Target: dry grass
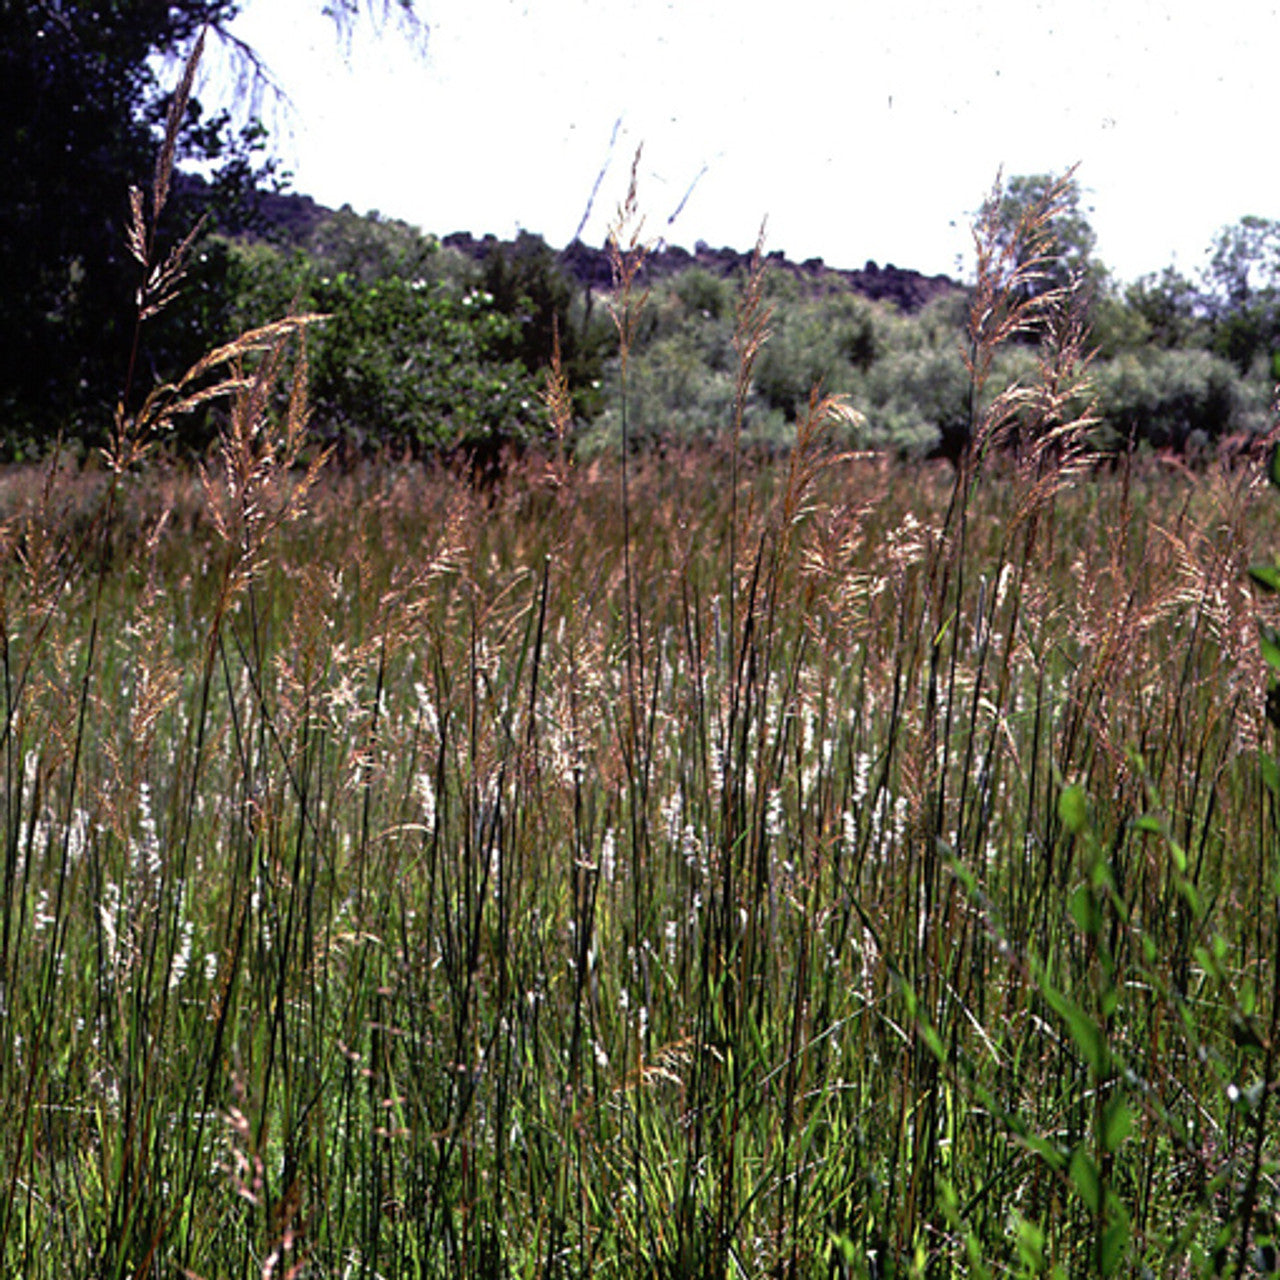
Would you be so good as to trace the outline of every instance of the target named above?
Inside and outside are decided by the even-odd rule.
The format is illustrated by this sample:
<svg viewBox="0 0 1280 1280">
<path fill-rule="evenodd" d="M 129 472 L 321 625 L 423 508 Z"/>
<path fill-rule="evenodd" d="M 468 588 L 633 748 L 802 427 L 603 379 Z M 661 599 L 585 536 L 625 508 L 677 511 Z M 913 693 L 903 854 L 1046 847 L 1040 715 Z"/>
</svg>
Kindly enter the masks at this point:
<svg viewBox="0 0 1280 1280">
<path fill-rule="evenodd" d="M 881 1274 L 962 1270 L 977 1255 L 991 1274 L 1025 1274 L 1037 1249 L 1071 1275 L 1102 1265 L 1205 1271 L 1219 1231 L 1231 1246 L 1255 1142 L 1248 1107 L 1272 1013 L 1274 831 L 1257 755 L 1261 685 L 1243 568 L 1265 527 L 1242 478 L 1161 473 L 1076 479 L 1030 519 L 1039 473 L 999 466 L 968 499 L 963 566 L 957 565 L 953 473 L 852 457 L 809 475 L 802 501 L 787 463 L 741 476 L 738 638 L 729 644 L 723 551 L 734 511 L 728 463 L 692 456 L 631 462 L 632 567 L 647 662 L 637 758 L 628 691 L 619 475 L 603 465 L 549 485 L 539 465 L 484 502 L 445 477 L 411 470 L 320 476 L 294 520 L 264 528 L 236 592 L 227 594 L 226 473 L 167 491 L 173 511 L 92 575 L 60 572 L 79 535 L 49 515 L 74 479 L 11 523 L 6 632 L 5 1091 L 22 1102 L 5 1128 L 5 1258 L 25 1275 L 146 1270 L 148 1256 L 202 1275 L 244 1274 L 306 1258 L 305 1274 Z M 103 635 L 87 678 L 88 621 L 99 596 Z M 1254 1198 L 1271 1202 L 1269 1154 Z"/>
</svg>

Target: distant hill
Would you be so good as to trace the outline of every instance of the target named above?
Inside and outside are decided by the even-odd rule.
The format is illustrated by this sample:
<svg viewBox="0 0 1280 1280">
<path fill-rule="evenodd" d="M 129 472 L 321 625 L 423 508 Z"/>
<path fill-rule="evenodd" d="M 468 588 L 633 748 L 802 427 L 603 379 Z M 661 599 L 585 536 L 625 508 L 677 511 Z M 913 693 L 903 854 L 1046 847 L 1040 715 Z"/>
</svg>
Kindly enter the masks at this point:
<svg viewBox="0 0 1280 1280">
<path fill-rule="evenodd" d="M 817 292 L 853 291 L 875 301 L 888 301 L 906 313 L 917 311 L 935 298 L 962 287 L 945 274 L 929 275 L 890 264 L 882 266 L 869 259 L 861 269 L 832 268 L 819 257 L 793 263 L 781 250 L 767 254 L 769 269 L 789 275 Z M 257 192 L 242 200 L 235 210 L 219 209 L 218 228 L 229 235 L 246 235 L 301 244 L 334 211 L 304 195 Z M 652 282 L 698 267 L 724 279 L 749 271 L 752 255 L 726 247 L 712 248 L 700 240 L 692 252 L 678 246 L 663 247 L 649 254 L 641 281 Z M 607 251 L 575 240 L 557 254 L 565 270 L 583 287 L 609 289 L 612 284 L 612 270 Z M 466 231 L 444 235 L 440 243 L 479 262 L 498 249 L 507 250 L 515 244 L 490 234 L 478 237 Z M 181 174 L 176 187 L 181 197 L 197 210 L 209 203 L 210 187 L 197 175 Z"/>
<path fill-rule="evenodd" d="M 253 190 L 240 190 L 231 198 L 221 195 L 200 175 L 178 171 L 173 180 L 173 195 L 179 204 L 196 215 L 207 213 L 212 215 L 217 230 L 226 235 L 268 238 L 292 244 L 303 242 L 334 211 L 304 195 Z"/>
<path fill-rule="evenodd" d="M 767 254 L 769 269 L 783 272 L 820 292 L 852 290 L 873 300 L 890 302 L 907 312 L 914 312 L 939 296 L 961 287 L 946 275 L 928 276 L 913 270 L 868 261 L 861 270 L 829 267 L 821 258 L 812 258 L 796 264 L 780 250 Z M 663 247 L 649 254 L 641 279 L 648 283 L 697 267 L 725 279 L 749 271 L 752 255 L 726 247 L 715 249 L 699 241 L 692 252 L 678 246 Z M 583 286 L 606 289 L 612 286 L 612 268 L 607 251 L 576 240 L 558 253 L 563 267 Z M 464 231 L 445 236 L 441 243 L 477 260 L 483 260 L 495 247 L 505 244 L 491 234 L 479 239 Z"/>
</svg>

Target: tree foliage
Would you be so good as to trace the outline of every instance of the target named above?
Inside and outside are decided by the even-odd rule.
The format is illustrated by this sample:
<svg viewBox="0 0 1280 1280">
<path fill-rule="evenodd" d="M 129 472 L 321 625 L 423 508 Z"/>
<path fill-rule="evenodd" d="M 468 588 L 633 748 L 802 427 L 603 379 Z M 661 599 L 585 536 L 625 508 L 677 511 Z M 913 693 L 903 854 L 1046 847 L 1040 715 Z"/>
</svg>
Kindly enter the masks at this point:
<svg viewBox="0 0 1280 1280">
<path fill-rule="evenodd" d="M 144 180 L 154 162 L 147 110 L 159 95 L 151 55 L 175 55 L 203 23 L 228 20 L 235 8 L 228 0 L 193 0 L 181 5 L 140 4 L 117 0 L 77 5 L 6 0 L 0 7 L 0 264 L 6 284 L 0 295 L 0 408 L 10 429 L 40 430 L 109 405 L 122 374 L 136 270 L 124 244 L 128 184 Z"/>
<path fill-rule="evenodd" d="M 1213 349 L 1246 373 L 1259 356 L 1266 356 L 1269 366 L 1280 344 L 1280 222 L 1256 216 L 1247 216 L 1220 231 L 1212 247 L 1206 277 L 1208 288 L 1208 308 L 1213 320 Z"/>
<path fill-rule="evenodd" d="M 1051 174 L 1014 175 L 999 188 L 997 221 L 1006 243 L 1018 246 L 1012 268 L 1027 266 L 1027 241 L 1019 237 L 1018 229 L 1031 211 L 1044 206 L 1051 193 L 1056 193 L 1057 211 L 1049 223 L 1049 250 L 1037 273 L 1038 279 L 1029 289 L 1033 294 L 1069 287 L 1077 277 L 1083 277 L 1087 285 L 1097 289 L 1106 281 L 1106 269 L 1095 256 L 1096 236 L 1083 205 L 1083 191 L 1073 173 L 1064 180 Z"/>
<path fill-rule="evenodd" d="M 1280 284 L 1280 222 L 1250 215 L 1221 230 L 1212 246 L 1207 278 L 1221 306 L 1228 308 L 1243 308 L 1262 296 L 1272 295 Z"/>
<path fill-rule="evenodd" d="M 1095 378 L 1099 412 L 1103 422 L 1098 441 L 1105 446 L 1125 448 L 1141 442 L 1155 448 L 1181 450 L 1205 446 L 1229 433 L 1242 407 L 1245 394 L 1233 367 L 1226 361 L 1206 351 L 1152 349 L 1142 352 L 1126 353 L 1098 367 Z"/>
<path fill-rule="evenodd" d="M 514 327 L 503 347 L 506 356 L 516 361 L 530 374 L 537 374 L 551 364 L 554 349 L 558 343 L 560 361 L 571 390 L 574 410 L 579 419 L 592 417 L 601 408 L 599 391 L 604 359 L 616 346 L 616 332 L 604 309 L 595 309 L 590 291 L 580 291 L 542 237 L 522 230 L 511 245 L 495 244 L 486 255 L 479 274 L 480 288 L 492 299 L 495 309 L 514 320 Z"/>
<path fill-rule="evenodd" d="M 311 355 L 318 423 L 333 436 L 427 450 L 482 438 L 518 438 L 539 431 L 538 376 L 557 347 L 578 418 L 609 426 L 604 404 L 614 335 L 607 318 L 540 237 L 526 233 L 478 263 L 460 263 L 410 226 L 344 209 L 323 221 L 299 253 L 212 236 L 195 253 L 180 305 L 147 323 L 143 330 L 141 384 L 173 375 L 241 323 L 267 320 L 295 303 L 330 313 L 332 321 L 313 336 Z M 129 186 L 146 185 L 167 100 L 162 81 L 202 27 L 226 34 L 243 0 L 85 0 L 0 0 L 0 261 L 6 280 L 0 296 L 0 440 L 8 457 L 66 432 L 93 443 L 107 431 L 129 359 L 140 270 L 125 246 Z M 1032 291 L 1064 287 L 1082 276 L 1091 289 L 1101 408 L 1116 438 L 1179 446 L 1236 430 L 1257 418 L 1258 391 L 1276 372 L 1280 340 L 1280 222 L 1251 215 L 1219 233 L 1203 277 L 1194 282 L 1171 268 L 1119 289 L 1100 261 L 1081 186 L 1068 174 Z M 794 283 L 795 297 L 777 294 L 774 340 L 758 363 L 749 408 L 754 439 L 781 441 L 816 380 L 866 409 L 868 440 L 923 452 L 965 420 L 963 369 L 946 306 L 910 318 L 848 295 L 824 299 Z M 732 381 L 732 282 L 694 268 L 653 297 L 632 353 L 632 438 L 709 437 L 719 431 Z M 272 166 L 262 126 L 191 101 L 179 133 L 179 156 L 210 161 L 215 177 L 199 202 L 212 231 L 239 232 Z M 331 0 L 323 5 L 342 40 L 364 21 L 419 43 L 427 32 L 413 0 Z M 1014 177 L 999 190 L 995 219 L 1012 247 L 1020 224 L 1056 183 L 1041 173 Z M 167 226 L 172 238 L 186 234 L 193 219 L 178 210 Z M 202 427 L 196 422 L 184 444 L 199 447 Z M 249 74 L 262 70 L 242 48 Z"/>
<path fill-rule="evenodd" d="M 1141 323 L 1140 340 L 1164 349 L 1183 347 L 1195 344 L 1202 334 L 1203 302 L 1201 292 L 1190 279 L 1171 266 L 1158 273 L 1150 273 L 1133 282 L 1124 292 L 1124 302 Z"/>
<path fill-rule="evenodd" d="M 536 381 L 509 352 L 518 339 L 518 326 L 481 288 L 460 287 L 432 271 L 436 243 L 402 225 L 338 215 L 342 233 L 325 231 L 326 252 L 291 250 L 262 242 L 237 242 L 215 237 L 204 247 L 188 285 L 195 332 L 225 338 L 294 309 L 327 316 L 309 335 L 308 358 L 312 425 L 321 438 L 341 445 L 345 451 L 386 448 L 421 455 L 443 450 L 522 442 L 537 434 L 543 418 Z M 199 453 L 207 443 L 214 423 L 189 420 L 177 445 Z M 376 265 L 379 254 L 371 245 L 380 245 L 400 268 Z M 190 305 L 176 314 L 191 315 Z"/>
<path fill-rule="evenodd" d="M 166 105 L 157 69 L 175 64 L 204 26 L 225 36 L 241 0 L 90 0 L 72 5 L 55 0 L 0 0 L 0 267 L 6 283 L 0 298 L 0 408 L 10 453 L 22 439 L 36 440 L 69 427 L 90 439 L 104 430 L 118 395 L 133 329 L 132 300 L 139 281 L 124 238 L 130 184 L 145 184 L 154 164 L 155 126 Z M 180 142 L 183 154 L 212 159 L 223 167 L 223 194 L 256 181 L 250 157 L 260 139 L 251 121 L 235 126 L 224 112 L 207 116 L 193 100 Z M 324 6 L 342 33 L 361 20 L 397 25 L 417 37 L 425 31 L 411 0 L 339 0 Z M 161 370 L 174 354 L 152 340 L 146 358 Z M 188 228 L 175 223 L 170 232 L 183 235 Z M 252 65 L 253 52 L 235 44 Z"/>
</svg>

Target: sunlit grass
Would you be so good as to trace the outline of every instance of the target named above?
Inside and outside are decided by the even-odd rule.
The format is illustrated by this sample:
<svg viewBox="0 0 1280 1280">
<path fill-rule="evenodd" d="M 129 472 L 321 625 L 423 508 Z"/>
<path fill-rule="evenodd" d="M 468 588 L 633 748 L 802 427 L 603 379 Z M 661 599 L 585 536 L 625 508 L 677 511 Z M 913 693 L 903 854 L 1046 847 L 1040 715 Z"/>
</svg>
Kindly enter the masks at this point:
<svg viewBox="0 0 1280 1280">
<path fill-rule="evenodd" d="M 969 325 L 970 420 L 953 469 L 834 454 L 828 444 L 851 410 L 815 391 L 780 462 L 742 452 L 742 410 L 769 321 L 758 269 L 739 308 L 735 410 L 721 443 L 656 457 L 575 462 L 564 385 L 548 386 L 556 448 L 482 493 L 446 473 L 382 465 L 339 474 L 307 456 L 303 317 L 248 335 L 118 420 L 104 474 L 24 473 L 0 489 L 3 894 L 0 898 L 0 1260 L 12 1275 L 271 1277 L 1207 1276 L 1267 1269 L 1280 1207 L 1268 1114 L 1280 1037 L 1276 766 L 1263 741 L 1266 682 L 1246 566 L 1280 541 L 1280 523 L 1249 470 L 1091 469 L 1079 298 L 1026 291 L 1043 262 L 1051 202 L 1019 227 L 1021 257 L 981 223 Z M 148 456 L 166 421 L 206 393 L 225 408 L 219 447 L 199 476 L 161 470 Z M 996 390 L 988 377 L 1000 346 L 1032 337 L 1040 350 L 1035 385 Z M 643 300 L 626 274 L 635 239 L 617 251 L 621 362 Z"/>
<path fill-rule="evenodd" d="M 702 455 L 632 465 L 632 556 L 645 676 L 638 752 L 629 711 L 618 478 L 606 468 L 549 488 L 535 469 L 488 499 L 418 471 L 371 471 L 321 482 L 228 602 L 226 549 L 196 492 L 173 486 L 174 528 L 153 528 L 153 498 L 123 496 L 138 525 L 101 574 L 75 573 L 56 500 L 12 521 L 6 599 L 4 1002 L 3 1251 L 19 1273 L 253 1275 L 306 1261 L 306 1274 L 890 1274 L 894 1268 L 963 1269 L 968 1251 L 996 1274 L 1035 1274 L 1037 1255 L 1079 1275 L 1109 1237 L 1127 1266 L 1205 1271 L 1219 1238 L 1230 1248 L 1273 1001 L 1276 848 L 1256 751 L 1260 681 L 1243 563 L 1275 526 L 1246 475 L 1080 476 L 1040 514 L 1035 556 L 1019 559 L 1019 476 L 988 477 L 969 504 L 964 597 L 937 590 L 951 472 L 851 459 L 817 475 L 788 526 L 786 474 L 747 469 L 737 645 L 724 590 L 730 471 Z M 96 594 L 104 623 L 93 670 L 83 670 Z"/>
</svg>

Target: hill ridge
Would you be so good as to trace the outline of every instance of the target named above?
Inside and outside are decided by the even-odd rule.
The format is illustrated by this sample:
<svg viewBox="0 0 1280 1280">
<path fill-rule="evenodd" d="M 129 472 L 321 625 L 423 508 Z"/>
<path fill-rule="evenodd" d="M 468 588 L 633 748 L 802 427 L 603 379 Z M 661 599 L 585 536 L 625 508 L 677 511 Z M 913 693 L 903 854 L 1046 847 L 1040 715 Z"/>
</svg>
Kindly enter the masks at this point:
<svg viewBox="0 0 1280 1280">
<path fill-rule="evenodd" d="M 816 293 L 850 290 L 875 301 L 886 301 L 909 313 L 917 311 L 935 298 L 962 287 L 946 274 L 927 275 L 912 269 L 868 260 L 861 269 L 831 267 L 820 256 L 795 263 L 780 249 L 765 255 L 770 269 L 788 275 Z M 246 200 L 244 209 L 220 212 L 222 229 L 233 235 L 278 236 L 301 244 L 323 221 L 339 212 L 302 193 L 258 191 Z M 576 238 L 559 250 L 536 233 L 521 230 L 514 239 L 504 239 L 490 233 L 478 237 L 470 232 L 457 231 L 437 238 L 440 244 L 479 262 L 496 250 L 518 252 L 522 238 L 550 248 L 561 265 L 580 287 L 605 290 L 612 288 L 612 270 L 607 249 L 593 247 Z M 699 239 L 692 251 L 676 245 L 661 245 L 648 254 L 640 281 L 649 284 L 697 266 L 722 279 L 748 273 L 753 254 L 728 247 L 714 248 Z M 198 208 L 209 200 L 212 188 L 198 175 L 182 172 L 177 181 L 178 190 Z"/>
<path fill-rule="evenodd" d="M 888 301 L 909 313 L 918 310 L 937 297 L 962 287 L 944 273 L 930 276 L 914 270 L 868 260 L 861 269 L 831 267 L 821 257 L 794 262 L 780 249 L 765 254 L 769 268 L 785 273 L 815 291 L 852 290 L 874 301 Z M 748 272 L 754 255 L 728 247 L 714 248 L 699 240 L 692 251 L 679 246 L 660 246 L 648 255 L 639 280 L 649 284 L 697 266 L 723 279 Z M 612 287 L 612 268 L 606 248 L 594 248 L 577 239 L 556 252 L 558 260 L 580 286 L 606 290 Z M 480 261 L 497 247 L 509 247 L 519 244 L 490 234 L 478 239 L 469 232 L 455 232 L 441 238 L 441 244 Z"/>
</svg>

